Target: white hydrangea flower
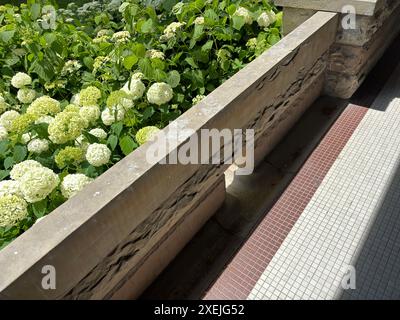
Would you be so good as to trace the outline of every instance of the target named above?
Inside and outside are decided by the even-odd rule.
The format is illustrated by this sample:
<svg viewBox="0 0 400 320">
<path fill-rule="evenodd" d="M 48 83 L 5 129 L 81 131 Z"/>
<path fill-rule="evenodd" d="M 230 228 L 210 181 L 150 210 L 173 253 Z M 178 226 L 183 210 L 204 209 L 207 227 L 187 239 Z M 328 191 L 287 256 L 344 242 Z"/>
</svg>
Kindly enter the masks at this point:
<svg viewBox="0 0 400 320">
<path fill-rule="evenodd" d="M 107 134 L 103 129 L 99 128 L 94 128 L 89 131 L 90 134 L 98 138 L 99 139 L 106 139 L 107 135 Z"/>
<path fill-rule="evenodd" d="M 140 72 L 136 72 L 132 75 L 131 79 L 138 80 L 142 79 L 144 78 L 144 74 Z"/>
<path fill-rule="evenodd" d="M 111 40 L 118 43 L 124 43 L 130 40 L 130 35 L 129 31 L 118 31 L 120 32 L 116 32 L 112 35 Z"/>
<path fill-rule="evenodd" d="M 71 74 L 80 69 L 83 66 L 78 62 L 80 61 L 74 60 L 70 60 L 66 61 L 61 72 L 62 75 Z"/>
<path fill-rule="evenodd" d="M 36 91 L 32 89 L 24 88 L 22 88 L 18 90 L 17 95 L 17 99 L 22 103 L 26 104 L 30 103 L 35 99 L 36 95 Z"/>
<path fill-rule="evenodd" d="M 194 20 L 194 24 L 197 25 L 203 25 L 205 21 L 204 17 L 200 16 L 198 17 Z"/>
<path fill-rule="evenodd" d="M 28 216 L 27 203 L 21 198 L 15 195 L 7 195 L 0 197 L 0 227 L 7 227 L 15 225 L 22 220 Z"/>
<path fill-rule="evenodd" d="M 12 122 L 21 115 L 21 114 L 14 110 L 10 110 L 3 113 L 0 117 L 0 125 L 3 126 L 8 132 L 11 128 Z"/>
<path fill-rule="evenodd" d="M 28 74 L 20 72 L 19 72 L 13 76 L 11 80 L 11 85 L 14 87 L 19 89 L 25 87 L 23 86 L 29 85 L 32 83 L 32 79 L 31 78 Z"/>
<path fill-rule="evenodd" d="M 40 124 L 44 123 L 49 124 L 54 121 L 54 117 L 47 115 L 43 116 L 42 116 L 38 118 L 35 122 L 35 124 Z"/>
<path fill-rule="evenodd" d="M 30 141 L 27 146 L 28 151 L 37 154 L 39 154 L 48 150 L 49 148 L 49 141 L 45 139 L 37 139 L 37 138 Z"/>
<path fill-rule="evenodd" d="M 3 126 L 0 125 L 0 141 L 4 140 L 8 138 L 8 133 L 7 129 Z"/>
<path fill-rule="evenodd" d="M 65 176 L 62 182 L 61 183 L 61 192 L 64 197 L 68 199 L 74 196 L 75 195 L 91 182 L 93 181 L 93 179 L 88 177 L 83 174 L 70 174 L 66 176 Z"/>
<path fill-rule="evenodd" d="M 14 180 L 18 180 L 26 173 L 36 168 L 42 168 L 43 166 L 38 162 L 34 160 L 26 160 L 24 161 L 14 165 L 10 173 L 10 177 Z"/>
<path fill-rule="evenodd" d="M 22 197 L 22 195 L 18 181 L 10 180 L 2 180 L 4 181 L 0 181 L 0 198 L 1 196 L 10 195 L 15 195 L 21 197 Z"/>
<path fill-rule="evenodd" d="M 173 91 L 171 87 L 171 86 L 166 83 L 162 82 L 158 83 L 154 83 L 149 89 L 147 93 L 147 100 L 151 103 L 158 104 L 156 105 L 161 105 L 169 102 L 173 97 Z"/>
<path fill-rule="evenodd" d="M 255 50 L 257 46 L 257 38 L 251 38 L 247 41 L 246 46 L 253 50 Z"/>
<path fill-rule="evenodd" d="M 163 34 L 160 38 L 160 41 L 167 41 L 175 36 L 177 31 L 183 27 L 186 23 L 177 22 L 173 22 L 170 24 L 164 29 Z"/>
<path fill-rule="evenodd" d="M 60 181 L 58 175 L 54 173 L 51 169 L 42 166 L 32 168 L 24 174 L 19 178 L 20 188 L 22 193 L 25 200 L 30 203 L 34 203 L 42 200 L 46 198 L 58 185 Z"/>
<path fill-rule="evenodd" d="M 24 133 L 21 137 L 20 142 L 24 144 L 26 144 L 30 141 L 37 136 L 37 135 L 30 132 L 26 133 Z"/>
<path fill-rule="evenodd" d="M 198 103 L 204 99 L 206 97 L 203 95 L 198 95 L 192 99 L 192 101 L 193 105 L 194 105 Z"/>
<path fill-rule="evenodd" d="M 143 95 L 146 89 L 144 84 L 143 83 L 140 79 L 135 79 L 132 77 L 123 87 L 121 90 L 122 90 L 126 93 L 133 99 L 135 100 L 141 98 Z"/>
<path fill-rule="evenodd" d="M 78 93 L 74 95 L 71 98 L 70 103 L 73 104 L 80 106 L 80 94 Z"/>
<path fill-rule="evenodd" d="M 146 57 L 153 59 L 157 58 L 163 60 L 165 59 L 165 57 L 164 53 L 158 50 L 150 49 L 151 50 L 147 50 L 146 55 Z"/>
<path fill-rule="evenodd" d="M 260 27 L 264 27 L 265 28 L 267 27 L 276 21 L 276 14 L 272 11 L 268 11 L 270 12 L 262 12 L 257 19 L 257 22 Z"/>
<path fill-rule="evenodd" d="M 109 126 L 113 124 L 114 122 L 123 120 L 125 115 L 125 110 L 123 106 L 121 105 L 116 105 L 118 106 L 114 106 L 111 108 L 106 108 L 106 109 L 102 111 L 101 116 L 102 121 L 105 125 Z"/>
<path fill-rule="evenodd" d="M 246 24 L 251 24 L 253 23 L 253 19 L 249 10 L 243 7 L 240 7 L 235 11 L 234 15 L 237 16 L 243 17 Z"/>
<path fill-rule="evenodd" d="M 108 163 L 110 159 L 111 153 L 110 149 L 105 145 L 103 144 L 94 143 L 89 145 L 86 152 L 86 160 L 92 165 L 96 167 L 101 166 Z"/>
<path fill-rule="evenodd" d="M 91 106 L 84 106 L 80 108 L 79 112 L 80 116 L 90 124 L 95 122 L 100 116 L 100 110 L 98 106 L 97 105 L 93 105 Z"/>
</svg>

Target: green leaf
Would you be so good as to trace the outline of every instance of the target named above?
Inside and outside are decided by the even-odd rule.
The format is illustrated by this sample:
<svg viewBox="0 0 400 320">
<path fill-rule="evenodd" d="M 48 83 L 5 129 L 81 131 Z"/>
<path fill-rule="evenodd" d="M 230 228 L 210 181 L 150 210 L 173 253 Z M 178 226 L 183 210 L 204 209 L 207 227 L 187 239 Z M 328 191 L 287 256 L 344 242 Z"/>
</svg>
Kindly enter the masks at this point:
<svg viewBox="0 0 400 320">
<path fill-rule="evenodd" d="M 27 150 L 26 146 L 21 145 L 17 145 L 14 147 L 13 156 L 13 157 L 16 163 L 18 163 L 24 160 L 27 155 Z"/>
<path fill-rule="evenodd" d="M 132 55 L 125 57 L 123 63 L 124 67 L 128 70 L 131 70 L 134 65 L 138 62 L 138 57 L 135 55 Z"/>
<path fill-rule="evenodd" d="M 240 29 L 244 26 L 245 22 L 245 19 L 243 17 L 239 16 L 236 16 L 236 15 L 232 17 L 233 24 L 233 28 L 237 30 L 242 30 Z"/>
<path fill-rule="evenodd" d="M 115 150 L 116 147 L 118 143 L 118 137 L 115 135 L 110 135 L 107 140 L 107 144 L 110 146 L 112 151 Z"/>
<path fill-rule="evenodd" d="M 198 40 L 204 33 L 204 26 L 199 24 L 198 24 L 196 25 L 195 25 L 194 29 L 193 38 L 194 40 Z"/>
<path fill-rule="evenodd" d="M 204 51 L 210 51 L 212 49 L 214 42 L 211 40 L 207 41 L 202 47 L 201 50 Z"/>
<path fill-rule="evenodd" d="M 30 11 L 32 20 L 37 20 L 40 15 L 40 4 L 38 3 L 33 3 L 31 6 Z"/>
<path fill-rule="evenodd" d="M 168 73 L 167 79 L 167 83 L 173 88 L 177 87 L 179 85 L 180 81 L 180 75 L 178 71 L 174 70 Z"/>
<path fill-rule="evenodd" d="M 83 58 L 83 62 L 84 64 L 87 68 L 92 69 L 94 61 L 92 57 L 88 56 L 86 56 Z"/>
<path fill-rule="evenodd" d="M 153 30 L 153 21 L 150 19 L 146 20 L 142 25 L 141 28 L 141 32 L 144 33 L 151 33 Z"/>
<path fill-rule="evenodd" d="M 1 156 L 5 156 L 6 153 L 9 147 L 9 142 L 7 141 L 0 141 L 0 154 Z"/>
<path fill-rule="evenodd" d="M 111 125 L 112 132 L 113 132 L 118 138 L 123 128 L 123 123 L 121 122 L 116 122 Z"/>
<path fill-rule="evenodd" d="M 6 43 L 10 41 L 14 35 L 15 34 L 15 30 L 10 30 L 8 31 L 4 31 L 0 32 L 0 40 Z"/>
<path fill-rule="evenodd" d="M 155 111 L 153 107 L 149 106 L 151 107 L 148 107 L 144 110 L 143 115 L 143 119 L 145 120 L 149 118 L 153 115 Z"/>
<path fill-rule="evenodd" d="M 47 199 L 43 199 L 42 201 L 36 202 L 32 204 L 32 210 L 36 218 L 40 218 L 44 216 L 46 214 L 47 210 Z"/>
<path fill-rule="evenodd" d="M 280 36 L 276 34 L 270 34 L 268 37 L 268 43 L 271 45 L 273 45 L 280 41 Z"/>
<path fill-rule="evenodd" d="M 4 179 L 9 175 L 10 171 L 8 170 L 0 170 L 0 181 Z"/>
<path fill-rule="evenodd" d="M 236 5 L 234 4 L 229 5 L 226 9 L 226 12 L 231 16 L 235 13 L 236 9 Z"/>
<path fill-rule="evenodd" d="M 140 69 L 147 78 L 152 78 L 153 74 L 153 68 L 150 59 L 146 58 L 144 58 L 139 61 L 139 65 L 138 63 Z"/>
<path fill-rule="evenodd" d="M 11 168 L 15 162 L 13 157 L 7 157 L 4 161 L 4 168 L 7 169 Z"/>
<path fill-rule="evenodd" d="M 197 65 L 192 57 L 187 57 L 185 60 L 190 66 L 194 68 L 198 68 L 198 65 Z"/>
<path fill-rule="evenodd" d="M 212 26 L 216 24 L 218 22 L 219 18 L 218 14 L 212 9 L 207 9 L 204 14 L 205 22 L 207 25 L 211 25 Z"/>
<path fill-rule="evenodd" d="M 124 155 L 127 155 L 133 151 L 137 146 L 137 145 L 133 139 L 129 136 L 128 135 L 123 137 L 122 137 L 119 142 L 119 145 Z"/>
</svg>

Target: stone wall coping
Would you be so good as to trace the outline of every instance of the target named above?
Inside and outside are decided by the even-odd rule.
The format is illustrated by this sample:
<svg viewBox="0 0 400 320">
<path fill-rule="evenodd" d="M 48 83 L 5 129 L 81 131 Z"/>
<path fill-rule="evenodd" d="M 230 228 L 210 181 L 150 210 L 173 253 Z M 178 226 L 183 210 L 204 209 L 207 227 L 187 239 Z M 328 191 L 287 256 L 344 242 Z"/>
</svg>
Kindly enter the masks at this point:
<svg viewBox="0 0 400 320">
<path fill-rule="evenodd" d="M 319 10 L 323 11 L 338 12 L 342 12 L 342 8 L 347 5 L 354 6 L 357 14 L 361 15 L 372 16 L 380 9 L 384 2 L 383 0 L 274 0 L 275 5 L 285 7 L 289 7 L 303 9 Z"/>
</svg>

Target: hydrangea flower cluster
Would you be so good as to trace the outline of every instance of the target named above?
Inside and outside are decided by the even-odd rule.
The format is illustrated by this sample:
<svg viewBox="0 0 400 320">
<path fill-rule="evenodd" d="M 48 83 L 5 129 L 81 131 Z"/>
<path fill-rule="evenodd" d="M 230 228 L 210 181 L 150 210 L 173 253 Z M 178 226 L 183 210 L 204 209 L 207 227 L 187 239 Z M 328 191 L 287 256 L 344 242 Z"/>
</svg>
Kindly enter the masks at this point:
<svg viewBox="0 0 400 320">
<path fill-rule="evenodd" d="M 15 225 L 20 221 L 24 219 L 28 216 L 28 212 L 27 207 L 28 205 L 25 200 L 15 195 L 2 195 L 0 198 L 0 227 L 11 227 Z"/>
<path fill-rule="evenodd" d="M 127 31 L 121 31 L 114 33 L 111 38 L 111 41 L 113 41 L 117 43 L 126 43 L 130 38 L 130 33 Z"/>
<path fill-rule="evenodd" d="M 78 147 L 77 147 L 68 146 L 63 149 L 62 149 L 56 154 L 55 158 L 55 162 L 57 166 L 61 169 L 62 169 L 68 165 L 75 165 L 75 166 L 82 162 L 84 159 L 84 153 L 82 149 Z"/>
<path fill-rule="evenodd" d="M 76 103 L 82 106 L 95 105 L 96 105 L 98 101 L 101 97 L 101 92 L 98 88 L 93 86 L 90 86 L 86 88 L 81 90 L 79 94 L 79 103 Z"/>
<path fill-rule="evenodd" d="M 136 100 L 142 97 L 145 91 L 145 86 L 141 80 L 139 79 L 134 79 L 133 77 L 123 86 L 122 90 L 132 98 L 130 99 Z"/>
<path fill-rule="evenodd" d="M 154 126 L 146 126 L 148 127 L 144 127 L 139 130 L 138 131 L 135 136 L 137 142 L 141 145 L 149 141 L 153 140 L 155 136 L 160 130 L 160 129 Z"/>
<path fill-rule="evenodd" d="M 197 25 L 203 25 L 205 21 L 204 17 L 200 16 L 198 17 L 194 20 L 194 24 Z"/>
<path fill-rule="evenodd" d="M 19 72 L 13 76 L 11 80 L 11 85 L 16 88 L 19 89 L 20 89 L 31 84 L 32 82 L 32 81 L 31 77 L 27 74 L 22 72 Z"/>
<path fill-rule="evenodd" d="M 68 199 L 72 197 L 78 193 L 80 191 L 87 185 L 93 181 L 93 179 L 88 177 L 83 174 L 70 174 L 66 176 L 65 176 L 62 182 L 61 183 L 61 192 L 64 197 Z"/>
<path fill-rule="evenodd" d="M 33 139 L 28 143 L 27 147 L 28 151 L 36 154 L 40 154 L 47 151 L 49 148 L 49 141 L 45 139 L 41 139 L 35 138 L 37 139 Z"/>
<path fill-rule="evenodd" d="M 158 58 L 159 59 L 164 60 L 165 58 L 165 57 L 164 53 L 158 50 L 151 49 L 146 52 L 146 57 L 148 57 L 152 59 Z"/>
<path fill-rule="evenodd" d="M 59 177 L 50 169 L 41 165 L 40 163 L 34 160 L 27 160 L 13 166 L 10 175 L 11 178 L 18 183 L 18 187 L 25 201 L 33 203 L 43 200 L 59 185 Z"/>
<path fill-rule="evenodd" d="M 38 116 L 50 115 L 54 115 L 60 112 L 61 110 L 60 103 L 56 100 L 48 96 L 42 96 L 33 101 L 29 106 L 26 111 L 26 113 Z"/>
<path fill-rule="evenodd" d="M 276 15 L 272 10 L 267 12 L 262 12 L 257 19 L 257 22 L 260 27 L 264 27 L 265 28 L 269 26 L 275 22 L 277 18 L 276 19 Z"/>
<path fill-rule="evenodd" d="M 158 83 L 154 83 L 148 90 L 147 94 L 147 98 L 149 102 L 157 105 L 160 105 L 168 103 L 173 97 L 173 91 L 170 85 L 166 83 L 162 82 Z"/>
<path fill-rule="evenodd" d="M 244 18 L 244 22 L 247 24 L 251 24 L 253 23 L 253 19 L 251 14 L 249 10 L 243 7 L 238 7 L 234 14 L 235 16 L 239 16 Z"/>
<path fill-rule="evenodd" d="M 103 144 L 95 143 L 89 145 L 86 152 L 86 159 L 89 163 L 95 167 L 98 167 L 104 165 L 108 163 L 110 159 L 111 153 L 110 149 L 105 145 Z"/>
<path fill-rule="evenodd" d="M 20 102 L 24 104 L 28 104 L 32 102 L 35 99 L 36 95 L 36 91 L 32 89 L 26 88 L 22 88 L 18 90 L 17 94 L 17 98 Z"/>
<path fill-rule="evenodd" d="M 172 38 L 175 37 L 177 31 L 181 29 L 186 23 L 182 22 L 173 22 L 170 24 L 164 29 L 163 34 L 160 38 L 160 41 L 167 41 Z"/>
<path fill-rule="evenodd" d="M 78 113 L 69 111 L 63 111 L 56 115 L 54 121 L 50 123 L 48 127 L 49 139 L 54 143 L 59 144 L 63 144 L 69 141 L 74 140 L 81 134 L 87 123 Z"/>
</svg>

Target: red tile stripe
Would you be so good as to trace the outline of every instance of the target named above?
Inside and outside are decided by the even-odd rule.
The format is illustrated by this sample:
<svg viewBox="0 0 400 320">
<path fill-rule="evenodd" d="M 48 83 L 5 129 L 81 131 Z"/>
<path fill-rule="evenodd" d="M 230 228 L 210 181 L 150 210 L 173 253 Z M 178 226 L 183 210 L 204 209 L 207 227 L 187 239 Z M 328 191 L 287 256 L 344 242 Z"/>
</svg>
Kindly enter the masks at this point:
<svg viewBox="0 0 400 320">
<path fill-rule="evenodd" d="M 334 124 L 281 196 L 263 220 L 210 289 L 203 299 L 209 300 L 226 299 L 246 299 L 258 280 L 300 216 L 320 185 L 327 173 L 369 109 L 360 106 L 349 105 Z"/>
</svg>

